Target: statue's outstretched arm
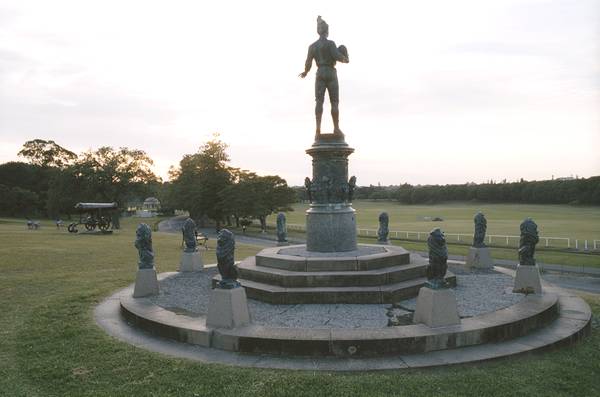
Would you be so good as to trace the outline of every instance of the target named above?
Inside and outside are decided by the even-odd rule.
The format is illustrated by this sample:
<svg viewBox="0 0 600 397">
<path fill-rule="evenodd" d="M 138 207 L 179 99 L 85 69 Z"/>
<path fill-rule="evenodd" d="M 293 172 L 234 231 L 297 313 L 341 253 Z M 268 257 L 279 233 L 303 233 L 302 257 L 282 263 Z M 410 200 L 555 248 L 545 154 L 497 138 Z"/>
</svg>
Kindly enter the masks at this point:
<svg viewBox="0 0 600 397">
<path fill-rule="evenodd" d="M 299 77 L 303 78 L 307 75 L 311 68 L 314 57 L 313 48 L 314 47 L 310 46 L 308 51 L 307 58 L 305 62 L 305 70 L 300 75 L 299 73 Z"/>
</svg>

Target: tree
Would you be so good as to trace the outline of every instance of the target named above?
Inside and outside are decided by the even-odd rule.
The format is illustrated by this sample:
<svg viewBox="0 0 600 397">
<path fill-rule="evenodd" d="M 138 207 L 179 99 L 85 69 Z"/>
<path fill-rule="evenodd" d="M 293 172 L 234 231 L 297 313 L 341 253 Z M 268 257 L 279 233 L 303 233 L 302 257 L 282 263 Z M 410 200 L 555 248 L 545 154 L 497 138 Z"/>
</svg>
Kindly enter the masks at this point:
<svg viewBox="0 0 600 397">
<path fill-rule="evenodd" d="M 232 183 L 232 176 L 229 168 L 226 163 L 230 159 L 226 152 L 227 145 L 218 139 L 218 134 L 213 139 L 200 147 L 197 153 L 185 155 L 179 164 L 179 168 L 171 171 L 171 194 L 172 202 L 177 208 L 187 210 L 192 218 L 197 219 L 206 216 L 217 222 L 217 229 L 227 213 L 225 203 L 222 199 L 222 191 Z"/>
<path fill-rule="evenodd" d="M 295 193 L 293 189 L 289 187 L 284 179 L 278 176 L 262 176 L 255 179 L 254 183 L 256 184 L 257 198 L 255 217 L 259 218 L 262 230 L 266 230 L 266 217 L 276 212 L 285 211 L 293 211 L 291 205 L 295 200 Z"/>
<path fill-rule="evenodd" d="M 259 219 L 262 229 L 266 230 L 266 217 L 275 212 L 293 210 L 291 204 L 296 201 L 296 190 L 287 186 L 287 182 L 282 178 L 278 176 L 259 176 L 252 172 L 234 169 L 232 171 L 233 179 L 233 183 L 221 192 L 222 201 L 226 204 L 227 213 L 233 215 L 238 226 L 240 218 L 252 218 Z"/>
<path fill-rule="evenodd" d="M 74 206 L 77 202 L 86 201 L 86 189 L 83 188 L 84 182 L 76 177 L 71 168 L 67 168 L 62 172 L 58 173 L 53 177 L 48 189 L 47 194 L 46 209 L 49 216 L 53 218 L 57 218 L 62 214 L 66 214 L 70 219 L 71 215 L 74 211 Z"/>
<path fill-rule="evenodd" d="M 25 142 L 22 149 L 18 153 L 18 155 L 27 158 L 31 164 L 43 167 L 53 167 L 62 168 L 68 165 L 77 159 L 77 155 L 69 150 L 57 144 L 52 140 L 47 141 L 40 139 L 36 139 Z"/>
<path fill-rule="evenodd" d="M 35 212 L 40 214 L 44 212 L 46 200 L 46 195 L 48 188 L 49 182 L 59 170 L 55 168 L 47 168 L 23 162 L 8 162 L 0 165 L 0 183 L 8 187 L 13 188 L 17 187 L 23 190 L 35 193 L 36 200 L 35 207 Z M 14 199 L 18 195 L 11 195 Z"/>
<path fill-rule="evenodd" d="M 33 216 L 39 213 L 38 206 L 39 208 L 39 197 L 35 192 L 17 187 L 11 187 L 0 184 L 0 214 L 8 216 Z"/>
<path fill-rule="evenodd" d="M 52 180 L 49 190 L 49 196 L 48 209 L 53 212 L 60 212 L 68 210 L 78 201 L 92 201 L 117 202 L 122 207 L 129 198 L 146 195 L 161 180 L 151 171 L 152 159 L 143 151 L 134 149 L 122 148 L 116 150 L 110 147 L 102 147 L 94 151 L 90 151 L 82 154 L 74 164 L 64 169 L 61 174 Z"/>
<path fill-rule="evenodd" d="M 255 173 L 230 167 L 231 183 L 220 192 L 221 199 L 224 203 L 226 213 L 233 216 L 236 223 L 236 227 L 240 227 L 240 219 L 254 218 L 256 202 L 256 193 L 252 182 L 257 176 Z"/>
</svg>

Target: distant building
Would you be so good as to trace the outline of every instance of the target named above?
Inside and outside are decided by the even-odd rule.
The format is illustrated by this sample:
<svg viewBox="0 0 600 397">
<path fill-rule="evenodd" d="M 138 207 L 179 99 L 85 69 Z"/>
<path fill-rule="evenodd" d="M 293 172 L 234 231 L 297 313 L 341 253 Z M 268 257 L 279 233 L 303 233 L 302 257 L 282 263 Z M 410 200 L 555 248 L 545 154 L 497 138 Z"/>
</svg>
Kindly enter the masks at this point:
<svg viewBox="0 0 600 397">
<path fill-rule="evenodd" d="M 138 207 L 135 212 L 135 215 L 143 218 L 156 216 L 160 210 L 161 206 L 160 202 L 157 198 L 153 197 L 149 197 L 144 200 L 140 208 Z"/>
<path fill-rule="evenodd" d="M 155 212 L 160 210 L 161 204 L 159 200 L 157 198 L 153 197 L 149 197 L 144 200 L 142 207 L 143 210 L 153 211 Z"/>
</svg>

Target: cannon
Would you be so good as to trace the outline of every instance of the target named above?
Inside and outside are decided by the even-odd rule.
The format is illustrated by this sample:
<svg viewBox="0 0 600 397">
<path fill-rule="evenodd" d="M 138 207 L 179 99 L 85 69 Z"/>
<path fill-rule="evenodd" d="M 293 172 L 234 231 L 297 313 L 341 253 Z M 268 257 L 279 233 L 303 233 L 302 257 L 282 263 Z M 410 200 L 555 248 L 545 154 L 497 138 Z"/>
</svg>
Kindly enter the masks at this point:
<svg viewBox="0 0 600 397">
<path fill-rule="evenodd" d="M 79 213 L 79 221 L 69 224 L 68 229 L 69 233 L 77 233 L 78 231 L 77 226 L 83 225 L 87 231 L 92 231 L 97 228 L 102 231 L 105 232 L 109 230 L 111 226 L 111 216 L 114 211 L 118 210 L 118 205 L 115 201 L 111 203 L 76 203 L 75 208 Z"/>
</svg>

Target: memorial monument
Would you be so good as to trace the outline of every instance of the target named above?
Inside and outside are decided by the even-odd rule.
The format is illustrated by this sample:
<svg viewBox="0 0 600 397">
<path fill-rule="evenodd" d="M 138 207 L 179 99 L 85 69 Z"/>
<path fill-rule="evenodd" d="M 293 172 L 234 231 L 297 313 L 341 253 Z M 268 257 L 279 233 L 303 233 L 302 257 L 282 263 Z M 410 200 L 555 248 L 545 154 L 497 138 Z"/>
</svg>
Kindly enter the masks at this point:
<svg viewBox="0 0 600 397">
<path fill-rule="evenodd" d="M 273 303 L 295 304 L 300 303 L 373 303 L 392 302 L 416 295 L 420 286 L 425 284 L 426 261 L 417 255 L 412 255 L 401 247 L 377 244 L 358 244 L 355 211 L 352 204 L 357 178 L 348 174 L 348 157 L 355 151 L 347 143 L 339 125 L 339 86 L 335 67 L 337 62 L 348 63 L 348 50 L 343 46 L 337 47 L 335 43 L 328 39 L 329 25 L 319 16 L 317 20 L 318 40 L 309 46 L 304 70 L 299 76 L 305 78 L 311 69 L 313 61 L 317 64 L 315 87 L 315 101 L 316 133 L 312 145 L 305 151 L 312 159 L 312 175 L 305 178 L 304 184 L 310 205 L 306 213 L 306 244 L 264 249 L 254 257 L 247 258 L 239 264 L 240 280 L 250 298 Z M 329 94 L 334 129 L 332 133 L 322 133 L 321 124 L 325 92 Z M 455 283 L 455 275 L 449 274 L 445 277 L 451 283 Z M 278 239 L 280 218 L 278 216 Z M 387 224 L 385 236 L 387 241 Z"/>
<path fill-rule="evenodd" d="M 447 267 L 448 254 L 445 237 L 441 229 L 437 228 L 431 231 L 427 241 L 429 253 L 429 265 L 427 269 L 427 276 L 428 280 L 426 285 L 420 289 L 417 299 L 417 304 L 413 319 L 413 323 L 423 323 L 431 327 L 438 327 L 459 324 L 460 320 L 458 314 L 456 296 L 445 279 Z"/>
<path fill-rule="evenodd" d="M 159 289 L 156 272 L 154 265 L 154 254 L 152 244 L 151 229 L 146 223 L 140 223 L 136 230 L 136 239 L 134 244 L 138 251 L 139 259 L 133 296 L 135 298 L 158 294 Z"/>
<path fill-rule="evenodd" d="M 473 245 L 469 249 L 466 261 L 466 265 L 469 267 L 482 268 L 486 268 L 488 269 L 493 267 L 493 261 L 491 256 L 489 247 L 486 246 L 485 242 L 485 238 L 487 227 L 487 221 L 483 213 L 477 212 L 474 218 L 474 230 Z"/>
<path fill-rule="evenodd" d="M 180 272 L 184 272 L 203 271 L 203 265 L 201 256 L 197 249 L 196 226 L 195 222 L 191 218 L 187 218 L 183 224 L 182 228 L 182 232 L 184 247 L 181 257 L 179 269 Z"/>
<path fill-rule="evenodd" d="M 590 333 L 592 312 L 585 302 L 569 293 L 556 294 L 558 287 L 546 294 L 524 297 L 505 293 L 505 278 L 487 283 L 480 279 L 474 292 L 487 298 L 502 297 L 493 310 L 464 294 L 464 319 L 459 319 L 453 287 L 457 280 L 448 270 L 448 253 L 444 233 L 438 228 L 431 231 L 428 240 L 429 260 L 397 246 L 357 243 L 352 200 L 357 177 L 348 177 L 348 157 L 352 152 L 339 128 L 337 82 L 334 64 L 322 62 L 348 53 L 327 40 L 328 26 L 318 17 L 319 41 L 311 46 L 308 60 L 317 59 L 317 132 L 314 142 L 307 152 L 312 158 L 312 176 L 304 179 L 310 206 L 306 213 L 308 244 L 267 248 L 235 265 L 235 236 L 225 228 L 218 233 L 216 254 L 219 274 L 213 277 L 206 317 L 189 310 L 188 302 L 202 299 L 199 313 L 203 313 L 206 290 L 188 282 L 193 279 L 206 283 L 205 274 L 165 276 L 165 291 L 174 285 L 191 287 L 177 294 L 162 294 L 156 299 L 134 299 L 130 293 L 116 292 L 97 313 L 111 316 L 97 321 L 121 332 L 134 344 L 139 344 L 139 337 L 126 329 L 125 320 L 133 326 L 173 340 L 164 345 L 158 339 L 142 346 L 162 346 L 171 354 L 225 364 L 317 370 L 372 370 L 445 365 L 494 359 L 573 342 Z M 538 275 L 534 254 L 538 238 L 536 224 L 528 218 L 521 226 L 520 263 L 514 288 L 526 293 L 536 290 L 529 276 Z M 400 304 L 393 304 L 383 313 L 381 303 L 396 303 L 417 296 L 416 309 L 411 319 L 416 325 L 403 323 L 393 327 L 377 326 L 377 310 L 384 318 L 409 312 Z M 136 242 L 140 255 L 140 271 L 154 270 L 151 234 L 147 225 L 140 225 Z M 335 128 L 333 134 L 320 134 L 323 94 L 330 91 Z M 483 249 L 486 227 L 484 214 L 476 214 L 473 248 Z M 254 305 L 256 324 L 251 325 L 246 296 L 278 305 Z M 389 217 L 384 213 L 380 215 L 379 240 L 387 240 Z M 333 303 L 330 307 L 284 308 L 280 305 Z M 278 240 L 285 240 L 285 217 L 278 215 Z M 195 250 L 188 224 L 185 229 L 186 250 Z M 338 303 L 375 304 L 368 307 L 350 309 Z M 478 313 L 468 312 L 471 299 Z M 503 302 L 519 302 L 506 308 Z M 311 67 L 307 61 L 303 78 Z M 499 294 L 487 296 L 490 288 Z M 173 295 L 180 304 L 172 306 Z M 219 349 L 230 352 L 215 352 L 207 349 Z M 203 346 L 194 350 L 189 344 Z M 465 283 L 466 290 L 474 286 Z"/>
<path fill-rule="evenodd" d="M 336 62 L 349 63 L 348 53 L 345 46 L 337 47 L 334 42 L 328 39 L 329 25 L 319 16 L 317 20 L 317 32 L 320 38 L 309 46 L 305 69 L 299 76 L 303 79 L 311 69 L 313 61 L 318 65 L 315 80 L 315 107 L 316 129 L 315 142 L 306 152 L 313 157 L 313 171 L 312 178 L 307 178 L 305 184 L 311 206 L 307 213 L 307 247 L 309 251 L 327 252 L 356 251 L 356 230 L 355 211 L 351 206 L 352 185 L 348 178 L 348 157 L 355 150 L 348 146 L 339 125 L 339 87 L 336 68 Z M 321 127 L 324 99 L 326 90 L 329 95 L 334 129 L 332 134 L 321 134 Z M 357 179 L 353 177 L 354 185 Z"/>
<path fill-rule="evenodd" d="M 531 218 L 527 218 L 520 224 L 520 241 L 518 253 L 519 255 L 519 263 L 517 267 L 515 279 L 514 292 L 542 294 L 542 289 L 540 275 L 535 259 L 535 248 L 539 240 L 537 225 Z"/>
</svg>

